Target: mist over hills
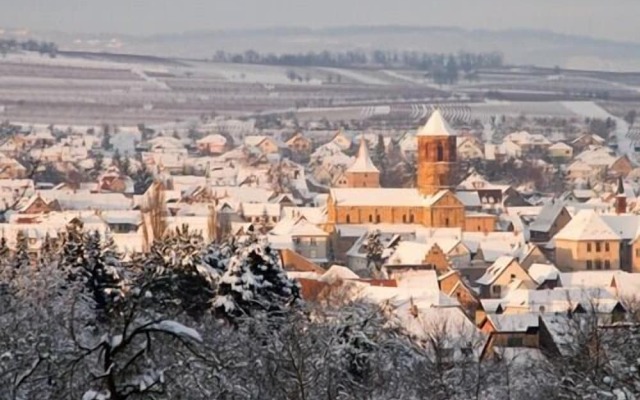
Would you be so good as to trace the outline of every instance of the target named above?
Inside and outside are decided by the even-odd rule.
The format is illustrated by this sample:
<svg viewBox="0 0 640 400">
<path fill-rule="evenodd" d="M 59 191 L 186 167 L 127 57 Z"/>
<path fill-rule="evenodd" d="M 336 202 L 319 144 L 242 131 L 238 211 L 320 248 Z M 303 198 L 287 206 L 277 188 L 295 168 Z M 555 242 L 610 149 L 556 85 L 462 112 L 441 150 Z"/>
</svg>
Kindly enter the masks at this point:
<svg viewBox="0 0 640 400">
<path fill-rule="evenodd" d="M 631 71 L 640 69 L 640 43 L 623 42 L 576 35 L 561 34 L 542 30 L 520 29 L 499 30 L 467 29 L 451 27 L 381 26 L 346 26 L 318 29 L 297 27 L 239 30 L 192 31 L 183 33 L 140 36 L 113 34 L 82 34 L 46 31 L 20 32 L 44 40 L 56 41 L 61 49 L 87 51 L 144 54 L 168 57 L 208 59 L 218 50 L 237 52 L 253 49 L 263 53 L 300 53 L 325 50 L 344 51 L 357 49 L 365 51 L 384 50 L 438 52 L 448 53 L 457 51 L 484 52 L 498 51 L 504 54 L 507 63 L 521 65 L 558 66 L 565 68 L 606 70 L 611 71 Z"/>
</svg>

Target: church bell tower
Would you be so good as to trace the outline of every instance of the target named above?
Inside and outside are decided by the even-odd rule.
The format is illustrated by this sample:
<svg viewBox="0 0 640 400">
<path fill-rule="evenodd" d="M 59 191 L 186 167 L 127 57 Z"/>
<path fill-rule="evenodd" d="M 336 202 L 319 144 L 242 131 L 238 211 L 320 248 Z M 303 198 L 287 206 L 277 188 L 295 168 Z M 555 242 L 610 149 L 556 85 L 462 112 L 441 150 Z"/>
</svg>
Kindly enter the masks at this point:
<svg viewBox="0 0 640 400">
<path fill-rule="evenodd" d="M 451 128 L 440 112 L 441 111 L 437 110 L 432 113 L 426 125 L 418 130 L 417 135 L 418 144 L 417 187 L 421 194 L 426 196 L 433 195 L 442 190 L 452 189 L 455 185 L 455 171 L 457 155 L 457 139 L 455 130 Z"/>
</svg>

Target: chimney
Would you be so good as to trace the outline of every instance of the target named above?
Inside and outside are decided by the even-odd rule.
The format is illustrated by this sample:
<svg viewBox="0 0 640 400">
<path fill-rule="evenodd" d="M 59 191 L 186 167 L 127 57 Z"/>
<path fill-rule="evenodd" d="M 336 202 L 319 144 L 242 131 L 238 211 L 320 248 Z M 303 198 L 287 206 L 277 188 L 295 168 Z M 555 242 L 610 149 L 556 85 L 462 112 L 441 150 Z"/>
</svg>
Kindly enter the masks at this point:
<svg viewBox="0 0 640 400">
<path fill-rule="evenodd" d="M 618 186 L 616 191 L 615 204 L 615 211 L 618 215 L 627 213 L 627 201 L 626 196 L 624 191 L 624 187 L 621 175 L 618 179 Z"/>
</svg>

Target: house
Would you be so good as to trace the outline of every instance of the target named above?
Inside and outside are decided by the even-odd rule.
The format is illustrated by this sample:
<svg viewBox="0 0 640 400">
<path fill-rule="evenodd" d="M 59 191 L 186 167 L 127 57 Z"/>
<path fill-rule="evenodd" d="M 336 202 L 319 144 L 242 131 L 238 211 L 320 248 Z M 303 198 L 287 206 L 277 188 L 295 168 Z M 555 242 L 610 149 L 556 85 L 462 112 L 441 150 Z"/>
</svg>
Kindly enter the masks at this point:
<svg viewBox="0 0 640 400">
<path fill-rule="evenodd" d="M 284 144 L 290 149 L 291 153 L 299 157 L 309 156 L 311 152 L 312 148 L 312 141 L 308 138 L 304 136 L 301 132 L 297 132 L 289 139 Z"/>
<path fill-rule="evenodd" d="M 227 143 L 227 139 L 223 135 L 217 134 L 211 134 L 199 139 L 196 143 L 199 152 L 203 154 L 217 155 L 225 152 Z"/>
<path fill-rule="evenodd" d="M 461 140 L 457 147 L 457 152 L 459 159 L 463 160 L 467 160 L 484 159 L 484 152 L 482 146 L 474 139 L 470 137 L 466 137 Z"/>
<path fill-rule="evenodd" d="M 475 316 L 476 312 L 480 307 L 480 301 L 477 294 L 465 281 L 459 271 L 451 270 L 439 276 L 438 280 L 440 291 L 452 298 L 457 299 L 461 306 L 471 318 Z"/>
<path fill-rule="evenodd" d="M 187 150 L 181 140 L 170 136 L 158 136 L 146 142 L 151 153 L 166 153 L 186 155 L 187 154 Z"/>
<path fill-rule="evenodd" d="M 120 172 L 116 167 L 111 167 L 98 177 L 97 190 L 99 192 L 107 192 L 122 193 L 133 194 L 134 190 L 134 182 L 130 177 L 120 173 Z"/>
<path fill-rule="evenodd" d="M 426 239 L 426 242 L 404 241 L 400 241 L 394 251 L 389 257 L 387 264 L 387 269 L 396 268 L 399 266 L 424 266 L 428 269 L 434 269 L 440 273 L 445 273 L 452 267 L 463 267 L 468 265 L 471 259 L 470 252 L 459 239 L 443 237 L 433 237 Z"/>
<path fill-rule="evenodd" d="M 351 148 L 352 142 L 350 138 L 346 136 L 344 132 L 342 130 L 338 130 L 333 136 L 329 142 L 330 143 L 334 144 L 343 151 L 349 150 Z"/>
<path fill-rule="evenodd" d="M 564 161 L 572 159 L 573 155 L 573 148 L 565 143 L 561 142 L 558 142 L 548 147 L 548 154 L 551 159 L 560 161 Z"/>
<path fill-rule="evenodd" d="M 528 272 L 531 277 L 537 284 L 537 289 L 552 289 L 561 285 L 560 276 L 560 271 L 552 264 L 548 264 L 534 263 L 529 267 Z"/>
<path fill-rule="evenodd" d="M 30 197 L 26 202 L 18 204 L 17 211 L 20 214 L 44 214 L 56 211 L 61 211 L 61 207 L 57 200 L 48 200 L 42 197 L 40 193 L 36 193 L 36 194 Z"/>
<path fill-rule="evenodd" d="M 239 207 L 239 214 L 243 217 L 245 221 L 261 227 L 265 229 L 269 229 L 274 226 L 279 220 L 281 211 L 281 207 L 279 204 L 265 203 L 258 203 L 242 202 Z"/>
<path fill-rule="evenodd" d="M 251 135 L 244 138 L 244 143 L 246 146 L 258 148 L 263 154 L 275 154 L 279 152 L 279 146 L 275 139 L 267 136 L 261 135 Z"/>
<path fill-rule="evenodd" d="M 606 143 L 605 139 L 595 134 L 584 134 L 572 141 L 570 144 L 573 148 L 575 152 L 582 152 L 590 146 L 602 146 Z"/>
<path fill-rule="evenodd" d="M 558 268 L 562 271 L 572 271 L 600 269 L 620 269 L 620 234 L 615 231 L 593 210 L 580 210 L 569 223 L 554 236 L 555 250 L 555 261 Z"/>
<path fill-rule="evenodd" d="M 27 173 L 27 168 L 23 166 L 20 162 L 13 158 L 0 153 L 0 179 L 21 179 L 26 177 Z"/>
<path fill-rule="evenodd" d="M 484 298 L 500 298 L 510 291 L 520 288 L 531 288 L 535 287 L 535 283 L 525 270 L 519 263 L 515 257 L 507 256 L 502 256 L 497 259 L 486 271 L 484 275 L 475 282 L 480 288 L 480 295 Z"/>
<path fill-rule="evenodd" d="M 529 226 L 530 238 L 531 242 L 538 243 L 546 243 L 571 221 L 571 216 L 561 200 L 553 199 L 543 207 L 539 214 Z"/>
<path fill-rule="evenodd" d="M 314 263 L 319 264 L 327 263 L 329 256 L 329 234 L 314 224 L 310 222 L 303 216 L 284 219 L 277 223 L 269 233 L 266 238 L 273 244 L 275 248 L 289 248 L 298 254 Z"/>
<path fill-rule="evenodd" d="M 484 348 L 481 358 L 486 359 L 492 356 L 496 348 L 519 348 L 523 347 L 534 348 L 539 348 L 539 315 L 536 313 L 523 313 L 521 314 L 492 314 L 488 315 L 480 327 L 481 331 L 489 336 Z"/>
</svg>

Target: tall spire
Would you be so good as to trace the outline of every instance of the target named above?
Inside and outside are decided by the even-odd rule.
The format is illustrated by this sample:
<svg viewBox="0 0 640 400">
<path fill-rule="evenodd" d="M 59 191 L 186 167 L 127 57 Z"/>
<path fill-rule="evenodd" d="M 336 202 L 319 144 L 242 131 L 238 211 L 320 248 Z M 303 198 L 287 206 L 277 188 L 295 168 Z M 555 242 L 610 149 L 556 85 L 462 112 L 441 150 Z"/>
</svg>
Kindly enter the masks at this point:
<svg viewBox="0 0 640 400">
<path fill-rule="evenodd" d="M 444 118 L 441 113 L 439 109 L 436 109 L 431 115 L 429 119 L 425 125 L 417 131 L 417 136 L 457 136 L 456 132 L 448 123 Z"/>
<path fill-rule="evenodd" d="M 379 171 L 374 164 L 371 159 L 369 153 L 368 147 L 364 138 L 362 135 L 357 156 L 355 162 L 348 168 L 346 172 L 357 173 L 378 173 Z"/>
<path fill-rule="evenodd" d="M 616 192 L 615 205 L 615 210 L 616 214 L 623 214 L 627 212 L 627 201 L 622 177 L 620 176 L 618 179 L 618 184 Z"/>
<path fill-rule="evenodd" d="M 621 175 L 618 179 L 616 193 L 618 195 L 625 195 L 623 180 Z"/>
</svg>

